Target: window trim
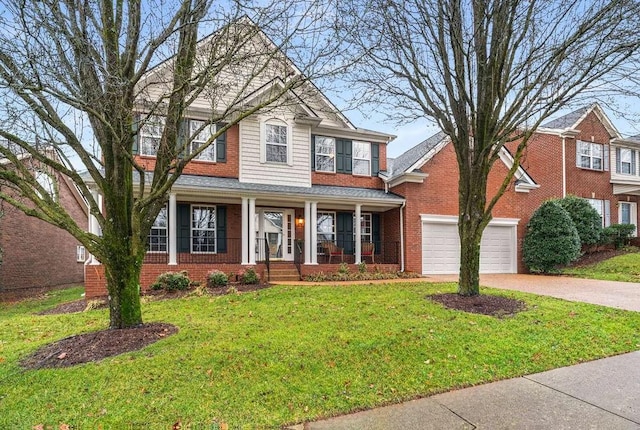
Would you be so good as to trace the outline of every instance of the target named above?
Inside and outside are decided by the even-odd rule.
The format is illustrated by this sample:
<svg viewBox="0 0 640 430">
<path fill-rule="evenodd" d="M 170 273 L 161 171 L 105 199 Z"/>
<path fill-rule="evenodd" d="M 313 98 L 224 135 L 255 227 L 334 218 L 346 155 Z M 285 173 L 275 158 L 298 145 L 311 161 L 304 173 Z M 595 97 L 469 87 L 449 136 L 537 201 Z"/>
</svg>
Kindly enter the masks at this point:
<svg viewBox="0 0 640 430">
<path fill-rule="evenodd" d="M 336 154 L 337 150 L 336 145 L 336 138 L 327 136 L 316 135 L 314 138 L 314 149 L 315 147 L 314 156 L 314 163 L 316 172 L 329 173 L 336 173 L 337 166 Z M 332 153 L 328 154 L 320 153 L 318 151 L 318 138 L 332 140 Z M 318 156 L 322 157 L 331 158 L 333 162 L 333 170 L 320 170 L 318 167 Z"/>
<path fill-rule="evenodd" d="M 86 248 L 82 245 L 77 245 L 76 248 L 76 262 L 83 263 L 86 261 Z"/>
<path fill-rule="evenodd" d="M 361 213 L 360 228 L 361 233 L 360 234 L 361 239 L 361 243 L 369 242 L 373 242 L 373 215 L 370 211 Z M 369 226 L 370 232 L 368 233 L 362 233 L 362 223 L 367 217 L 368 219 Z M 354 211 L 353 217 L 354 225 L 353 229 L 354 233 L 353 232 L 353 237 L 354 243 L 356 238 L 356 227 L 357 229 L 355 213 Z M 366 235 L 370 239 L 368 240 L 363 239 Z"/>
<path fill-rule="evenodd" d="M 636 237 L 638 231 L 637 218 L 637 202 L 619 201 L 618 204 L 618 220 L 619 224 L 632 224 L 636 226 L 635 231 L 634 229 L 633 236 Z M 629 223 L 624 223 L 622 219 L 622 209 L 624 205 L 628 205 L 629 209 Z M 635 220 L 637 222 L 632 222 Z"/>
<path fill-rule="evenodd" d="M 142 156 L 157 157 L 157 146 L 154 153 L 147 153 L 143 150 L 147 148 L 144 142 L 146 138 L 153 139 L 158 139 L 158 144 L 159 144 L 166 122 L 165 117 L 160 115 L 149 115 L 142 120 L 140 129 L 139 134 L 138 155 Z M 158 135 L 147 133 L 147 129 L 152 121 L 158 121 L 159 133 Z"/>
<path fill-rule="evenodd" d="M 605 171 L 605 159 L 604 150 L 605 152 L 604 144 L 579 140 L 577 142 L 577 149 L 576 166 L 582 169 L 598 171 Z M 601 156 L 597 157 L 593 155 L 593 148 L 597 146 L 601 151 Z M 582 158 L 584 157 L 589 159 L 589 166 L 584 166 L 582 163 Z M 588 154 L 583 153 L 581 149 L 586 145 L 590 149 Z M 600 160 L 600 168 L 594 167 L 594 160 Z"/>
<path fill-rule="evenodd" d="M 327 234 L 324 232 L 319 232 L 319 223 L 321 215 L 330 215 L 332 220 L 332 230 L 331 234 L 333 243 L 337 243 L 337 212 L 333 211 L 317 211 L 316 222 L 316 233 L 318 237 L 318 242 L 319 244 L 328 239 L 320 239 L 320 234 Z"/>
<path fill-rule="evenodd" d="M 188 144 L 188 150 L 189 154 L 195 153 L 193 144 L 198 144 L 196 149 L 203 145 L 209 138 L 217 132 L 217 125 L 212 123 L 208 125 L 206 120 L 194 118 L 185 118 L 188 124 L 188 137 L 190 140 Z M 205 150 L 191 160 L 191 161 L 195 161 L 213 163 L 217 163 L 217 139 L 214 139 Z M 209 137 L 205 140 L 198 140 L 199 135 L 205 132 L 208 128 L 209 132 Z M 209 151 L 214 153 L 212 159 L 206 158 L 200 158 Z M 194 122 L 203 123 L 195 130 L 191 127 Z M 198 134 L 194 134 L 201 126 L 205 126 Z"/>
<path fill-rule="evenodd" d="M 372 163 L 372 143 L 364 141 L 352 141 L 352 175 L 357 176 L 371 177 Z M 368 145 L 368 158 L 356 157 L 356 152 L 355 147 L 359 144 L 363 144 Z M 368 173 L 356 173 L 356 161 L 367 161 L 368 165 Z"/>
<path fill-rule="evenodd" d="M 148 237 L 147 253 L 160 254 L 167 254 L 169 250 L 169 239 L 168 235 L 169 215 L 168 207 L 166 204 L 160 211 L 156 217 L 153 224 L 150 229 Z M 151 239 L 153 236 L 153 230 L 164 230 L 164 236 L 161 235 L 157 237 L 164 237 L 164 251 L 160 250 L 152 250 L 151 243 Z M 166 211 L 166 227 L 159 227 L 155 225 L 157 221 L 161 211 Z"/>
<path fill-rule="evenodd" d="M 197 204 L 191 204 L 190 207 L 190 254 L 217 254 L 218 243 L 217 242 L 217 229 L 218 225 L 217 214 L 217 205 Z M 194 208 L 205 208 L 210 209 L 214 216 L 214 228 L 201 228 L 195 229 L 193 225 L 193 220 Z M 213 245 L 214 251 L 194 251 L 194 243 L 193 241 L 195 237 L 194 230 L 199 231 L 213 231 Z"/>
<path fill-rule="evenodd" d="M 635 177 L 636 173 L 633 168 L 635 167 L 634 159 L 636 156 L 636 151 L 630 148 L 626 148 L 620 147 L 618 153 L 619 151 L 619 158 L 618 162 L 619 166 L 619 171 L 615 172 L 623 175 L 631 175 Z M 624 162 L 622 158 L 623 151 L 628 151 L 631 158 L 629 162 Z M 624 172 L 623 164 L 629 165 L 629 172 Z"/>
<path fill-rule="evenodd" d="M 286 120 L 279 118 L 272 117 L 267 119 L 262 120 L 260 124 L 260 162 L 263 164 L 268 164 L 276 166 L 293 166 L 293 153 L 292 149 L 293 145 L 293 138 L 292 125 Z M 286 128 L 286 144 L 284 145 L 277 143 L 267 143 L 267 126 L 280 126 Z M 280 161 L 269 161 L 267 158 L 267 145 L 284 146 L 286 149 L 286 159 L 284 162 Z"/>
</svg>

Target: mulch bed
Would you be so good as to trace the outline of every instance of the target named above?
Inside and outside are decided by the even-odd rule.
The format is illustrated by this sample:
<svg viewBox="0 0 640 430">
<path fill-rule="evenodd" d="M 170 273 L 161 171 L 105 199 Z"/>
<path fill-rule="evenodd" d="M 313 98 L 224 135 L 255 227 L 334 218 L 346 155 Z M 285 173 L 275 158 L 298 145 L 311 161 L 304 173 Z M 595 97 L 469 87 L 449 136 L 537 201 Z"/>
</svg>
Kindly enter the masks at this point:
<svg viewBox="0 0 640 430">
<path fill-rule="evenodd" d="M 36 313 L 36 315 L 51 315 L 72 313 L 83 312 L 86 308 L 87 304 L 86 300 L 82 299 L 80 300 L 74 301 L 61 304 L 53 308 L 47 309 Z"/>
<path fill-rule="evenodd" d="M 592 265 L 619 255 L 627 254 L 630 251 L 622 249 L 606 249 L 599 251 L 586 253 L 577 260 L 569 265 L 568 267 L 580 267 Z"/>
<path fill-rule="evenodd" d="M 428 298 L 441 304 L 447 308 L 467 312 L 499 317 L 511 316 L 525 309 L 526 307 L 525 303 L 519 300 L 500 296 L 489 295 L 485 294 L 468 297 L 453 293 L 445 293 L 426 296 Z"/>
<path fill-rule="evenodd" d="M 74 336 L 44 346 L 28 357 L 21 361 L 21 366 L 26 369 L 55 368 L 68 367 L 84 363 L 100 361 L 105 358 L 131 351 L 135 351 L 178 332 L 178 328 L 170 324 L 162 323 L 149 323 L 139 327 L 124 329 L 111 329 Z"/>
</svg>

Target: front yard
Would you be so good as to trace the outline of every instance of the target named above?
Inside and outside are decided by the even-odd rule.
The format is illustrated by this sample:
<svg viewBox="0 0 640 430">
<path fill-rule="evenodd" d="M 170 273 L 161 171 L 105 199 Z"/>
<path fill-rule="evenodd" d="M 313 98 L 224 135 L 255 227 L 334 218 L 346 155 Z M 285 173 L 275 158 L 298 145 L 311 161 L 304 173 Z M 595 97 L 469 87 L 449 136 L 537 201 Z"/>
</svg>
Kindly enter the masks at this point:
<svg viewBox="0 0 640 430">
<path fill-rule="evenodd" d="M 615 281 L 634 282 L 640 282 L 640 252 L 635 252 L 619 255 L 597 263 L 589 265 L 576 267 L 566 268 L 562 270 L 563 274 L 584 278 Z"/>
<path fill-rule="evenodd" d="M 38 316 L 32 314 L 58 302 L 78 299 L 79 289 L 54 293 L 54 298 L 0 307 L 0 428 L 30 429 L 41 424 L 56 429 L 64 424 L 77 428 L 168 428 L 179 422 L 182 428 L 231 428 L 278 428 L 284 425 L 396 402 L 457 388 L 512 377 L 640 349 L 640 314 L 625 311 L 517 293 L 483 289 L 483 293 L 514 297 L 525 301 L 528 308 L 512 317 L 498 318 L 449 310 L 425 298 L 431 293 L 455 291 L 454 284 L 406 284 L 297 287 L 281 286 L 239 295 L 193 297 L 146 303 L 143 307 L 145 322 L 166 322 L 178 326 L 180 332 L 138 351 L 75 367 L 29 371 L 21 370 L 18 361 L 44 344 L 75 334 L 105 329 L 108 319 L 105 309 L 73 314 Z"/>
</svg>

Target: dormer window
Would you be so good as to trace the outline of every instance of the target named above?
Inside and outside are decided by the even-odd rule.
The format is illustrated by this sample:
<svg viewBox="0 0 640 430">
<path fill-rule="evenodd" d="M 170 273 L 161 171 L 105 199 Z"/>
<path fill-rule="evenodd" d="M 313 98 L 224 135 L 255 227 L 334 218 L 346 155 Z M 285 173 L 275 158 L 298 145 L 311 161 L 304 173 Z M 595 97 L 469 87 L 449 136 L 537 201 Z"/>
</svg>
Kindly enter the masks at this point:
<svg viewBox="0 0 640 430">
<path fill-rule="evenodd" d="M 156 156 L 160 144 L 160 140 L 165 126 L 165 118 L 160 116 L 152 115 L 146 118 L 140 130 L 139 138 L 140 144 L 139 155 Z"/>
</svg>

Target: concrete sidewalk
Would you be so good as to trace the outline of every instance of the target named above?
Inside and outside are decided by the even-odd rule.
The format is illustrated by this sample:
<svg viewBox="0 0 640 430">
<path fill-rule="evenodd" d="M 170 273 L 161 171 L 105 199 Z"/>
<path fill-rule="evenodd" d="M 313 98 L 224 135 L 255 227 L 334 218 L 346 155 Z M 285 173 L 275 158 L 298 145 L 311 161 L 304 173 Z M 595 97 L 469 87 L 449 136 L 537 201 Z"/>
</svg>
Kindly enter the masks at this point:
<svg viewBox="0 0 640 430">
<path fill-rule="evenodd" d="M 631 353 L 517 378 L 445 393 L 426 398 L 311 423 L 301 424 L 289 428 L 299 430 L 305 429 L 314 430 L 360 430 L 486 429 L 640 429 L 640 351 Z"/>
</svg>

